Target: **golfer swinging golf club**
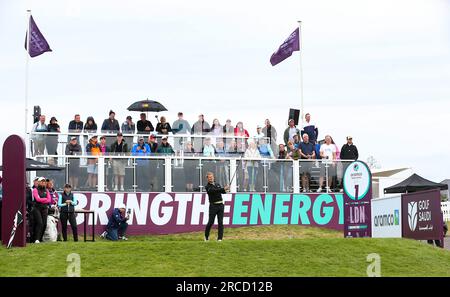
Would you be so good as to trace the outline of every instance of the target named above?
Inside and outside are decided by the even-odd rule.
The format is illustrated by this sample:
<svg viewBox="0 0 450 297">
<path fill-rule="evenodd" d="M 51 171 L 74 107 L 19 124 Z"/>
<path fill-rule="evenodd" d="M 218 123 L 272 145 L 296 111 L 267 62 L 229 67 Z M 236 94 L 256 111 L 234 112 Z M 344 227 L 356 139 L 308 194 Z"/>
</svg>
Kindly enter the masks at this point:
<svg viewBox="0 0 450 297">
<path fill-rule="evenodd" d="M 229 186 L 222 187 L 218 184 L 214 182 L 214 175 L 212 172 L 208 172 L 206 176 L 208 183 L 205 188 L 207 192 L 209 199 L 210 206 L 209 207 L 209 219 L 205 231 L 205 241 L 208 241 L 209 239 L 210 230 L 214 222 L 216 215 L 218 219 L 218 242 L 222 241 L 224 229 L 223 225 L 224 207 L 224 203 L 221 195 L 229 191 Z"/>
</svg>

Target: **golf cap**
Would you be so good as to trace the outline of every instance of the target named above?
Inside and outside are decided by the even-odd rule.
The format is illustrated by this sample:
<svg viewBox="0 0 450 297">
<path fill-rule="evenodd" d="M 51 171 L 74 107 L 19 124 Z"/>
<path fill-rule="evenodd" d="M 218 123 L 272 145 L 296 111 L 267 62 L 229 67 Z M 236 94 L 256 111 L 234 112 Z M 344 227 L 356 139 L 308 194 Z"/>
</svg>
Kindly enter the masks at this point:
<svg viewBox="0 0 450 297">
<path fill-rule="evenodd" d="M 118 132 L 117 135 L 118 136 L 123 136 L 122 132 Z"/>
<path fill-rule="evenodd" d="M 263 126 L 259 125 L 258 124 L 257 129 L 261 129 L 262 127 Z"/>
<path fill-rule="evenodd" d="M 143 136 L 139 136 L 138 139 L 139 140 L 144 140 L 144 137 Z"/>
<path fill-rule="evenodd" d="M 126 209 L 126 205 L 122 203 L 123 204 L 120 204 L 118 208 L 121 209 Z"/>
<path fill-rule="evenodd" d="M 352 139 L 352 136 L 347 136 L 347 140 Z"/>
<path fill-rule="evenodd" d="M 153 134 L 151 134 L 150 137 L 152 139 L 156 139 L 156 136 Z"/>
<path fill-rule="evenodd" d="M 77 137 L 74 136 L 69 139 L 73 140 L 77 140 Z"/>
<path fill-rule="evenodd" d="M 45 181 L 47 180 L 43 177 L 39 177 L 38 180 L 39 182 L 44 181 Z"/>
<path fill-rule="evenodd" d="M 40 177 L 35 177 L 33 181 L 38 181 Z"/>
<path fill-rule="evenodd" d="M 167 140 L 168 138 L 168 136 L 164 136 L 163 135 L 162 140 Z"/>
</svg>

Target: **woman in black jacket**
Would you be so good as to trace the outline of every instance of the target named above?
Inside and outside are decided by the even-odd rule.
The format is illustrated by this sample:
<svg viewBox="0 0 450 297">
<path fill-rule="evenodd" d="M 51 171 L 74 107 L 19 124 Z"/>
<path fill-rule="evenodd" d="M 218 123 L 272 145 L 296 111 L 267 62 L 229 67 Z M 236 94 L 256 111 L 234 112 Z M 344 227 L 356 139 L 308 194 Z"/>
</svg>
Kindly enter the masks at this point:
<svg viewBox="0 0 450 297">
<path fill-rule="evenodd" d="M 78 203 L 75 197 L 71 191 L 71 184 L 65 184 L 63 193 L 59 197 L 58 205 L 61 209 L 60 214 L 60 218 L 62 229 L 63 240 L 67 242 L 67 220 L 70 223 L 72 230 L 74 241 L 78 241 L 77 226 L 75 215 L 74 210 L 75 212 L 75 207 Z"/>
</svg>

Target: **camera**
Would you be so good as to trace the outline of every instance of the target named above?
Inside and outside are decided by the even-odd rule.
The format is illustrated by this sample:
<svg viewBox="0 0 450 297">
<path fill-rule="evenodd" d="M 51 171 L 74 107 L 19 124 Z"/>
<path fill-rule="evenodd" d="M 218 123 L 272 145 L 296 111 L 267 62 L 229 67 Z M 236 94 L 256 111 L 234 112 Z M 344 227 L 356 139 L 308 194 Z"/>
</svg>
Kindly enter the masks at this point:
<svg viewBox="0 0 450 297">
<path fill-rule="evenodd" d="M 128 215 L 131 214 L 131 209 L 128 209 L 127 212 Z"/>
</svg>

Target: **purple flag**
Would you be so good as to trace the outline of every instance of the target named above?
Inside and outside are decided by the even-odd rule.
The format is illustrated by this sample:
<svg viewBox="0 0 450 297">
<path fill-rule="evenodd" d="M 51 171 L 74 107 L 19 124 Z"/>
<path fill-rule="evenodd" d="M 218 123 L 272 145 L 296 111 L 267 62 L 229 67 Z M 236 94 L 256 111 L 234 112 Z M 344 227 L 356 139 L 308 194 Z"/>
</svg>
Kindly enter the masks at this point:
<svg viewBox="0 0 450 297">
<path fill-rule="evenodd" d="M 29 54 L 31 57 L 35 57 L 40 55 L 51 50 L 49 45 L 37 26 L 32 16 L 30 16 L 29 31 L 31 32 L 29 42 Z M 28 35 L 26 35 L 25 44 L 25 49 L 28 49 L 27 45 L 28 39 Z"/>
<path fill-rule="evenodd" d="M 299 28 L 298 28 L 292 33 L 291 33 L 289 37 L 282 43 L 277 51 L 273 53 L 270 59 L 270 63 L 274 66 L 281 62 L 292 55 L 293 51 L 299 51 Z"/>
</svg>

